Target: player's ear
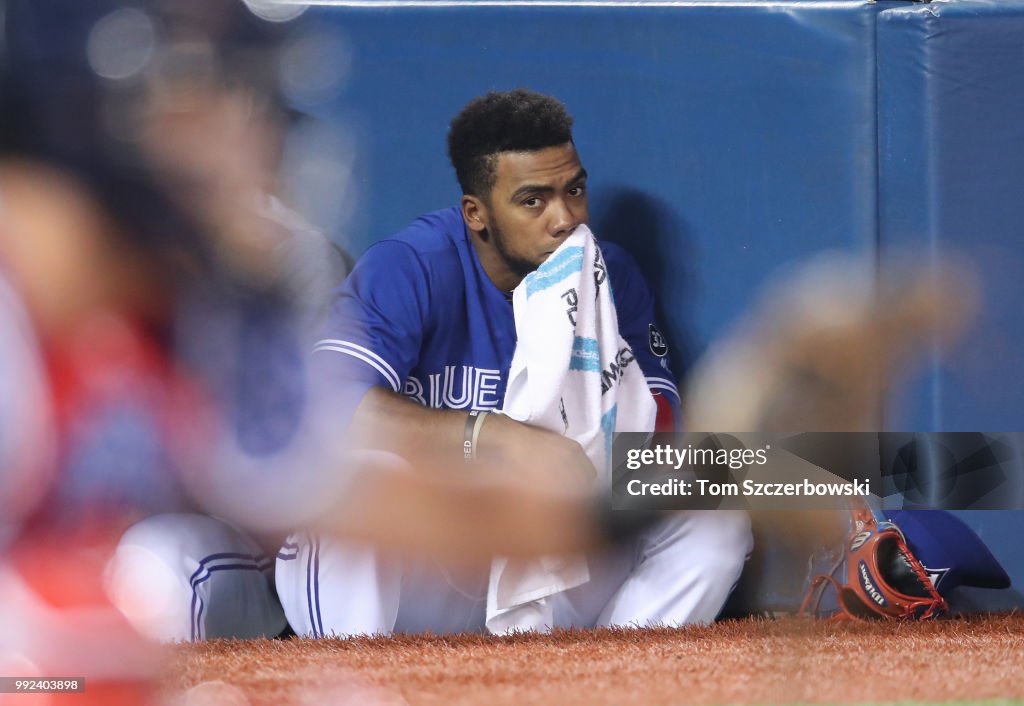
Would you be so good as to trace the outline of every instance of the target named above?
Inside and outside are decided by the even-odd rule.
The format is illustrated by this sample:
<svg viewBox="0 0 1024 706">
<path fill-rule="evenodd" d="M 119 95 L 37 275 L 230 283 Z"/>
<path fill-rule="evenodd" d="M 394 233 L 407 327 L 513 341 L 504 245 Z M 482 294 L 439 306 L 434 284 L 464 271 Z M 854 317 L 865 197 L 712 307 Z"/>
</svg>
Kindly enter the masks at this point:
<svg viewBox="0 0 1024 706">
<path fill-rule="evenodd" d="M 461 201 L 461 209 L 464 221 L 469 229 L 479 234 L 483 232 L 487 229 L 488 215 L 486 203 L 479 197 L 473 195 L 463 194 Z"/>
</svg>

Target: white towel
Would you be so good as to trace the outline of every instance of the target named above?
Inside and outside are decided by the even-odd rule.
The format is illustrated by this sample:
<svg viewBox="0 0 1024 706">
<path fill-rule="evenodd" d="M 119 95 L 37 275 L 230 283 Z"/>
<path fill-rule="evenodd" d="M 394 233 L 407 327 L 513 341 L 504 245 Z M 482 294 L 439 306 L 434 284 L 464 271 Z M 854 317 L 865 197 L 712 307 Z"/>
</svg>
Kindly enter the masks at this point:
<svg viewBox="0 0 1024 706">
<path fill-rule="evenodd" d="M 653 432 L 657 407 L 631 349 L 619 333 L 617 315 L 603 257 L 589 228 L 580 225 L 536 271 L 527 276 L 512 294 L 517 338 L 502 412 L 517 420 L 562 433 L 580 443 L 597 471 L 596 489 L 606 490 L 611 485 L 611 447 L 614 432 Z M 486 625 L 491 633 L 550 629 L 553 616 L 549 596 L 587 582 L 590 577 L 585 556 L 558 556 L 526 561 L 497 557 L 492 564 L 487 600 Z"/>
</svg>

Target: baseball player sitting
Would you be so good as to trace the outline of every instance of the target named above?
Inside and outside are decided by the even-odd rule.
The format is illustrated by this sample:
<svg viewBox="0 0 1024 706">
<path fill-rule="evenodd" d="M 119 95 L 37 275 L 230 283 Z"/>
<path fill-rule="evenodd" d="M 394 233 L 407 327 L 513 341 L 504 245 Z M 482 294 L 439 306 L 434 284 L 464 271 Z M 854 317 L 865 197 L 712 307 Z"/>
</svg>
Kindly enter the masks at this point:
<svg viewBox="0 0 1024 706">
<path fill-rule="evenodd" d="M 362 447 L 390 450 L 394 466 L 410 465 L 408 472 L 428 472 L 431 464 L 454 466 L 476 458 L 466 472 L 514 474 L 568 492 L 600 482 L 604 473 L 598 456 L 563 434 L 570 426 L 564 409 L 569 390 L 547 391 L 566 424 L 539 425 L 514 420 L 506 394 L 523 330 L 538 323 L 526 320 L 513 291 L 551 258 L 551 264 L 568 252 L 562 245 L 592 249 L 597 299 L 569 298 L 559 314 L 571 320 L 587 306 L 600 313 L 603 276 L 609 282 L 603 294 L 620 330 L 605 334 L 625 343 L 619 365 L 639 381 L 641 415 L 611 423 L 612 428 L 645 431 L 674 429 L 680 404 L 662 339 L 654 323 L 652 293 L 633 260 L 617 245 L 594 241 L 585 227 L 588 216 L 587 177 L 571 136 L 572 119 L 557 99 L 524 90 L 488 94 L 469 103 L 452 123 L 447 148 L 463 193 L 459 206 L 423 215 L 401 232 L 370 247 L 340 289 L 313 357 L 317 377 L 351 402 L 348 419 L 337 420 Z M 740 512 L 689 512 L 669 517 L 609 551 L 547 564 L 547 584 L 526 620 L 494 621 L 496 565 L 446 570 L 430 560 L 389 555 L 371 546 L 303 533 L 291 535 L 278 555 L 275 581 L 287 618 L 297 633 L 312 636 L 432 631 L 449 632 L 570 627 L 673 625 L 710 622 L 717 616 L 739 575 L 752 544 L 748 517 Z M 538 571 L 537 563 L 518 567 L 519 577 Z"/>
</svg>

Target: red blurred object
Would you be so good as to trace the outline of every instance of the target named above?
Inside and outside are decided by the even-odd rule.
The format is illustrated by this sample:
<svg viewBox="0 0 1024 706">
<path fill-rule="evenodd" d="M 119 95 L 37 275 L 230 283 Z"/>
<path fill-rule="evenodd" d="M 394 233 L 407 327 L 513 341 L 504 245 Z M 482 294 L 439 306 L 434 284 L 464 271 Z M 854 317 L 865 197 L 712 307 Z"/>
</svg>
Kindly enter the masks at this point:
<svg viewBox="0 0 1024 706">
<path fill-rule="evenodd" d="M 103 586 L 103 573 L 117 537 L 108 532 L 84 532 L 73 535 L 37 535 L 23 537 L 10 549 L 8 562 L 0 567 L 0 655 L 9 662 L 0 669 L 6 676 L 45 679 L 85 678 L 85 692 L 7 695 L 0 696 L 0 704 L 62 704 L 120 706 L 152 704 L 160 653 L 157 645 L 139 635 L 109 600 Z"/>
</svg>

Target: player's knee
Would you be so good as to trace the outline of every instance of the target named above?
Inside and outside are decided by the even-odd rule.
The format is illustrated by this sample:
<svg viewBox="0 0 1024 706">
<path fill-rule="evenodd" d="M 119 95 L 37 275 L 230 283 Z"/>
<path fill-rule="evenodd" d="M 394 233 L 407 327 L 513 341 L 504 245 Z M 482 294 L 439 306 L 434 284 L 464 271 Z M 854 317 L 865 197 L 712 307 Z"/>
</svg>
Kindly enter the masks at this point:
<svg viewBox="0 0 1024 706">
<path fill-rule="evenodd" d="M 753 547 L 750 518 L 746 513 L 741 511 L 709 511 L 703 514 L 709 516 L 702 521 L 706 524 L 702 533 L 707 549 L 704 555 L 706 557 L 705 570 L 708 574 L 708 579 L 724 586 L 730 591 L 740 576 Z"/>
<path fill-rule="evenodd" d="M 665 540 L 673 543 L 685 555 L 688 565 L 698 565 L 706 581 L 716 584 L 724 583 L 731 587 L 738 578 L 753 547 L 750 518 L 744 511 L 699 511 L 684 513 L 670 521 L 664 530 Z"/>
<path fill-rule="evenodd" d="M 160 528 L 160 523 L 144 521 L 129 529 L 121 539 L 107 568 L 105 579 L 107 590 L 114 604 L 136 630 L 150 638 L 163 641 L 186 640 L 190 638 L 188 611 L 181 596 L 188 586 L 187 579 L 180 568 L 181 560 L 173 536 L 166 535 Z"/>
<path fill-rule="evenodd" d="M 720 557 L 720 568 L 722 578 L 729 581 L 729 591 L 738 578 L 754 548 L 754 536 L 751 532 L 751 518 L 746 512 L 727 510 L 719 510 L 713 514 L 721 515 L 717 521 L 718 525 L 717 540 L 714 544 Z"/>
<path fill-rule="evenodd" d="M 277 634 L 284 626 L 284 620 L 266 572 L 271 566 L 255 542 L 230 526 L 214 518 L 198 515 L 177 514 L 152 516 L 134 525 L 122 536 L 107 572 L 108 589 L 115 604 L 139 631 L 158 640 L 193 640 L 208 637 L 251 637 Z"/>
<path fill-rule="evenodd" d="M 713 544 L 731 555 L 740 555 L 744 560 L 751 550 L 753 545 L 750 519 L 747 513 L 740 511 L 718 510 L 703 512 L 705 525 L 704 533 L 709 544 Z"/>
</svg>

